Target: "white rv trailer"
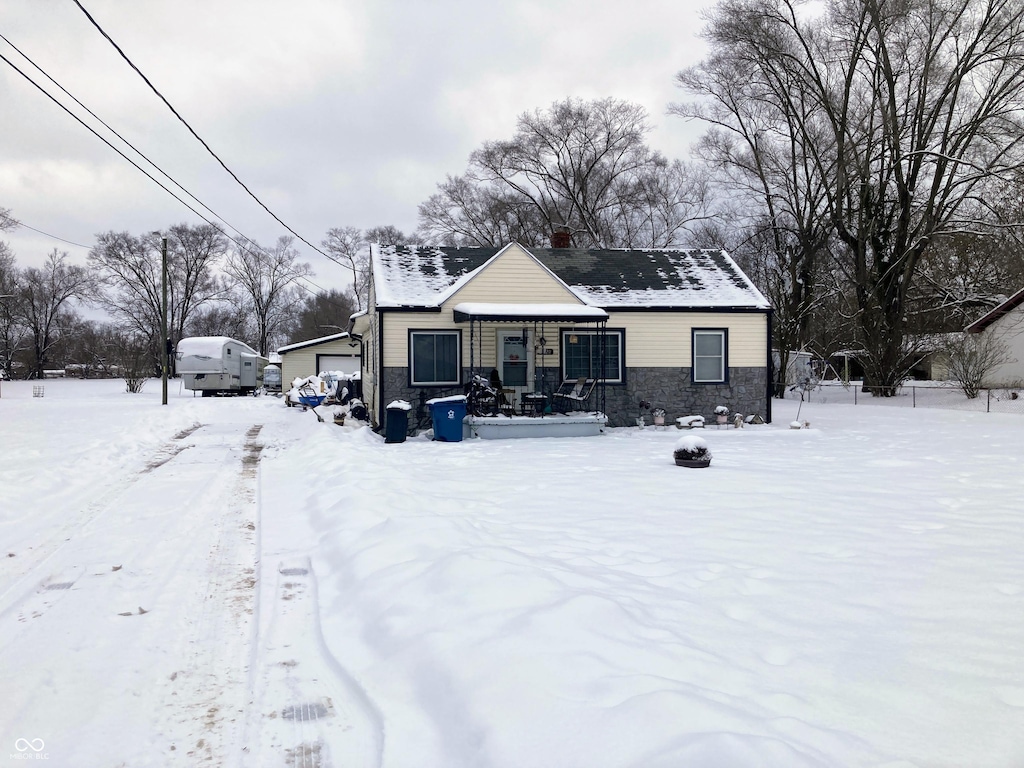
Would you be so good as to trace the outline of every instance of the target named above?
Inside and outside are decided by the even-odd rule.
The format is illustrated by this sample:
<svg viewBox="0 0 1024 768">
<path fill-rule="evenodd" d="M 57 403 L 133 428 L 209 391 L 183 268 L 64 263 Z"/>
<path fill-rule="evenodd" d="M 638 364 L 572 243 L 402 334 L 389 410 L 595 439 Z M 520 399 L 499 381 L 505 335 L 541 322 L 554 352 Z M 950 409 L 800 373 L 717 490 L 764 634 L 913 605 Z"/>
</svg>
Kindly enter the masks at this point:
<svg viewBox="0 0 1024 768">
<path fill-rule="evenodd" d="M 267 359 L 242 342 L 223 336 L 185 338 L 178 342 L 176 358 L 177 363 L 176 370 L 181 375 L 186 388 L 195 391 L 200 391 L 204 397 L 215 394 L 251 394 L 263 385 L 263 369 L 269 363 Z"/>
</svg>

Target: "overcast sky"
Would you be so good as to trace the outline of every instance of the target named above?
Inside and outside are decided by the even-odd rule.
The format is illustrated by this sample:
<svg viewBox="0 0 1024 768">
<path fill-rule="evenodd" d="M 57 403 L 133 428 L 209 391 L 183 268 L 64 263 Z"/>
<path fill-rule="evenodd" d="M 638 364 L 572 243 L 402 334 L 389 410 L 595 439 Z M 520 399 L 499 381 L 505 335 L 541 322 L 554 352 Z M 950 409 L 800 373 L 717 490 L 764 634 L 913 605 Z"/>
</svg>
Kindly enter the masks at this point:
<svg viewBox="0 0 1024 768">
<path fill-rule="evenodd" d="M 330 227 L 392 224 L 407 232 L 417 227 L 417 208 L 447 175 L 464 172 L 469 154 L 486 140 L 510 138 L 518 115 L 569 96 L 588 99 L 612 96 L 644 105 L 654 126 L 648 143 L 671 158 L 685 158 L 700 129 L 666 113 L 668 104 L 685 96 L 674 84 L 674 73 L 701 58 L 699 4 L 659 0 L 322 0 L 80 0 L 87 10 L 212 148 L 273 212 L 306 239 L 318 245 Z M 138 234 L 200 219 L 96 138 L 0 60 L 0 204 L 29 226 L 88 247 L 98 232 L 123 229 Z M 286 232 L 236 184 L 96 30 L 72 0 L 4 0 L 0 5 L 0 33 L 197 197 L 245 235 L 267 245 Z M 6 235 L 21 266 L 36 264 L 55 246 L 83 264 L 87 251 L 22 228 Z M 343 287 L 345 274 L 299 243 L 323 287 Z M 39 81 L 47 81 L 1 39 L 0 52 Z"/>
</svg>

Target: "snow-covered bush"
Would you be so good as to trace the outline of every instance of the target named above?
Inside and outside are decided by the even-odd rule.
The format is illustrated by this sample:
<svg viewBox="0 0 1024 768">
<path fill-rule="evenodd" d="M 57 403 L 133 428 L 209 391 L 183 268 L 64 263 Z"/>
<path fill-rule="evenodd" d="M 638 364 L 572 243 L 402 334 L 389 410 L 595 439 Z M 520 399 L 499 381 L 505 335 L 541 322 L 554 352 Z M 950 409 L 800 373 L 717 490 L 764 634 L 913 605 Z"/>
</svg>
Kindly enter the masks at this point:
<svg viewBox="0 0 1024 768">
<path fill-rule="evenodd" d="M 950 379 L 957 382 L 968 399 L 976 399 L 980 393 L 983 381 L 994 369 L 1007 362 L 1010 358 L 1009 347 L 1005 341 L 991 333 L 966 334 L 948 334 L 942 350 L 948 358 L 948 369 Z"/>
</svg>

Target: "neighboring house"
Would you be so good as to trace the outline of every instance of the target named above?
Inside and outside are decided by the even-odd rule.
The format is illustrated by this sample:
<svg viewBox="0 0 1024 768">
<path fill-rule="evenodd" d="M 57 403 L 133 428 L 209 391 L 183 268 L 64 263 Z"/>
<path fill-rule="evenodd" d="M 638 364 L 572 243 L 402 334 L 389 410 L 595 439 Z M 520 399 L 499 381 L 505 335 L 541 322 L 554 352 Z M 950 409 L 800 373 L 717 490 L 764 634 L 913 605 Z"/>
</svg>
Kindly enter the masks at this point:
<svg viewBox="0 0 1024 768">
<path fill-rule="evenodd" d="M 473 373 L 487 377 L 493 368 L 520 403 L 528 392 L 551 396 L 563 381 L 587 376 L 601 381 L 587 406 L 605 411 L 611 426 L 634 426 L 642 401 L 667 411 L 669 418 L 697 414 L 710 416 L 717 404 L 770 420 L 771 306 L 726 253 L 716 250 L 589 250 L 565 248 L 527 248 L 515 243 L 499 248 L 371 246 L 371 280 L 367 310 L 353 316 L 348 330 L 363 342 L 363 394 L 372 419 L 380 426 L 388 403 L 405 399 L 421 410 L 426 399 L 461 392 Z"/>
<path fill-rule="evenodd" d="M 1006 349 L 1005 362 L 996 366 L 983 377 L 982 386 L 992 388 L 1021 386 L 1024 381 L 1024 289 L 1022 289 L 964 329 L 966 333 L 983 334 L 1001 343 Z"/>
<path fill-rule="evenodd" d="M 358 341 L 350 337 L 346 331 L 328 336 L 296 343 L 281 347 L 277 351 L 280 361 L 283 383 L 287 389 L 296 377 L 306 378 L 324 371 L 341 371 L 345 373 L 354 373 L 360 370 L 360 346 Z"/>
</svg>

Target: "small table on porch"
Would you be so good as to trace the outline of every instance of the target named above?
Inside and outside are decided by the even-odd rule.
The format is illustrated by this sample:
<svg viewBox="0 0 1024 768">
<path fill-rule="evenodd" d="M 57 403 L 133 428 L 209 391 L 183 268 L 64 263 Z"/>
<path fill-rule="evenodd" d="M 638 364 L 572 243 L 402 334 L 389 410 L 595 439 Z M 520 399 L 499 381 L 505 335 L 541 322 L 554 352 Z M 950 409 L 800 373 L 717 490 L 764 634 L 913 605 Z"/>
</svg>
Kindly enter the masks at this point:
<svg viewBox="0 0 1024 768">
<path fill-rule="evenodd" d="M 525 416 L 530 415 L 542 415 L 548 400 L 547 395 L 538 393 L 526 393 L 521 396 L 521 408 L 520 413 Z"/>
</svg>

